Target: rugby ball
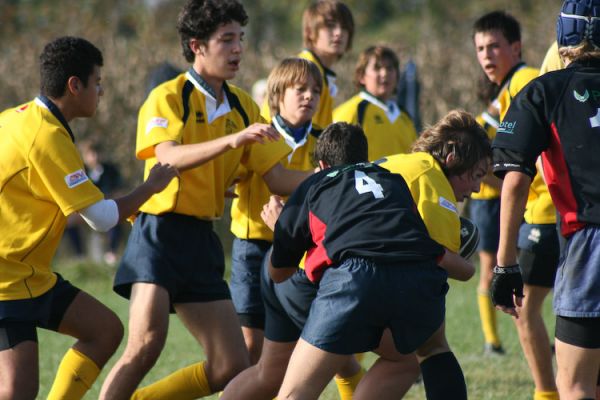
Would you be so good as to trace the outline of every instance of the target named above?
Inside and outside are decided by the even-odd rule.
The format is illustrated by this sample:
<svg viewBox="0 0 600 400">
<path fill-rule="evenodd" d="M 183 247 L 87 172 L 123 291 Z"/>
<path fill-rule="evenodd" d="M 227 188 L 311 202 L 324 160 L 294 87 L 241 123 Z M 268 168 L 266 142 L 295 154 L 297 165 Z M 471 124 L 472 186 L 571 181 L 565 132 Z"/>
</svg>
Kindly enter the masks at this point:
<svg viewBox="0 0 600 400">
<path fill-rule="evenodd" d="M 460 237 L 461 243 L 459 253 L 460 256 L 467 259 L 474 253 L 477 248 L 480 239 L 478 227 L 470 220 L 466 218 L 461 216 L 460 219 Z"/>
</svg>

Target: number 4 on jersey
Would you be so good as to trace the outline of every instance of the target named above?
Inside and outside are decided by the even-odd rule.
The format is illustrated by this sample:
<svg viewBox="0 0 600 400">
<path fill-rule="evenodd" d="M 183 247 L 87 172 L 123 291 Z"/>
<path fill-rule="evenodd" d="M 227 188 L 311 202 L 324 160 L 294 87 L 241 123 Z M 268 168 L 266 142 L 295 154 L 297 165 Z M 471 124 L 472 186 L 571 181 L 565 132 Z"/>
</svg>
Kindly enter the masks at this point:
<svg viewBox="0 0 600 400">
<path fill-rule="evenodd" d="M 366 175 L 363 171 L 355 170 L 355 187 L 359 194 L 369 193 L 373 194 L 375 198 L 384 198 L 383 190 L 382 186 L 370 177 Z"/>
</svg>

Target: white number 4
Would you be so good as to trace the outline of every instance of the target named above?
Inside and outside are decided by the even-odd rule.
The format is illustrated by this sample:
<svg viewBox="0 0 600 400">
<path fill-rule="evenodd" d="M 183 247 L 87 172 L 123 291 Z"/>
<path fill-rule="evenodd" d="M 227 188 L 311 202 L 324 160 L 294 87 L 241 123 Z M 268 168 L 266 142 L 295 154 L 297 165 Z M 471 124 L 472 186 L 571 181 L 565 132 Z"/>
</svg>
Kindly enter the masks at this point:
<svg viewBox="0 0 600 400">
<path fill-rule="evenodd" d="M 373 194 L 375 198 L 384 198 L 383 190 L 382 186 L 374 180 L 361 171 L 355 170 L 355 187 L 359 194 L 369 193 Z"/>
</svg>

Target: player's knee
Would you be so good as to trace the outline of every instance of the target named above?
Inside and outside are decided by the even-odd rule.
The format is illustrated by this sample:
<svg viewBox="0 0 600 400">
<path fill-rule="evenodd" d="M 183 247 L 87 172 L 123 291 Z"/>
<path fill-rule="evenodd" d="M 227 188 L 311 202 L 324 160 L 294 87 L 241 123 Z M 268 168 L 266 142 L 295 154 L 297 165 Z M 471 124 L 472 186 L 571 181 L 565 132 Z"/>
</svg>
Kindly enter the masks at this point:
<svg viewBox="0 0 600 400">
<path fill-rule="evenodd" d="M 103 342 L 105 347 L 111 354 L 116 351 L 123 338 L 124 334 L 124 326 L 116 315 L 113 315 L 108 321 L 100 336 Z"/>
<path fill-rule="evenodd" d="M 263 363 L 259 362 L 257 365 L 258 369 L 258 379 L 261 383 L 262 387 L 267 388 L 271 390 L 276 394 L 283 381 L 285 374 L 286 369 L 286 365 L 278 365 Z"/>
<path fill-rule="evenodd" d="M 216 391 L 221 390 L 226 386 L 228 382 L 234 378 L 238 374 L 250 366 L 249 362 L 247 357 L 240 357 L 239 359 L 225 360 L 220 360 L 220 362 L 210 365 L 211 370 L 210 377 L 211 375 L 210 384 L 212 389 Z"/>
<path fill-rule="evenodd" d="M 147 332 L 140 336 L 141 337 L 130 338 L 128 342 L 123 356 L 126 360 L 126 361 L 135 365 L 142 370 L 147 371 L 151 369 L 159 357 L 164 347 L 166 339 L 166 333 L 160 332 Z"/>
</svg>

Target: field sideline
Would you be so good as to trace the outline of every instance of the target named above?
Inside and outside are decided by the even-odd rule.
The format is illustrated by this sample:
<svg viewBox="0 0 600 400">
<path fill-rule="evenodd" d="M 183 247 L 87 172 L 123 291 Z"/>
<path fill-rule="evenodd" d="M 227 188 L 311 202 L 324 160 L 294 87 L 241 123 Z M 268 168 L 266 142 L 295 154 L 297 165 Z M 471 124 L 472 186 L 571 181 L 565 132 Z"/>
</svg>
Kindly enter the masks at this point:
<svg viewBox="0 0 600 400">
<path fill-rule="evenodd" d="M 498 314 L 499 331 L 507 354 L 503 356 L 483 356 L 483 338 L 480 328 L 475 295 L 478 277 L 476 276 L 466 283 L 452 282 L 447 302 L 447 317 L 446 328 L 448 340 L 464 370 L 467 382 L 469 398 L 481 400 L 524 400 L 532 398 L 533 387 L 528 368 L 521 351 L 516 332 L 512 322 L 508 316 Z M 55 270 L 81 288 L 87 291 L 117 312 L 123 322 L 127 321 L 127 302 L 112 292 L 111 285 L 114 270 L 106 266 L 91 264 L 56 265 Z M 163 377 L 176 369 L 198 361 L 202 358 L 201 350 L 176 317 L 172 316 L 170 322 L 170 330 L 165 349 L 157 363 L 143 382 L 143 386 Z M 39 329 L 40 353 L 40 390 L 38 398 L 46 398 L 48 392 L 58 365 L 64 353 L 73 341 L 67 337 Z M 86 398 L 93 399 L 98 397 L 101 383 L 117 358 L 113 356 Z M 551 310 L 551 303 L 548 298 L 544 306 L 544 314 L 551 337 L 553 337 L 554 321 Z M 405 399 L 424 399 L 425 395 L 422 385 L 414 385 Z M 326 400 L 339 399 L 334 385 L 331 383 L 320 398 Z M 363 362 L 366 367 L 374 361 L 374 356 L 369 353 Z M 117 353 L 122 354 L 124 341 Z M 217 399 L 216 395 L 208 398 Z M 189 351 L 197 348 L 197 352 Z"/>
</svg>

